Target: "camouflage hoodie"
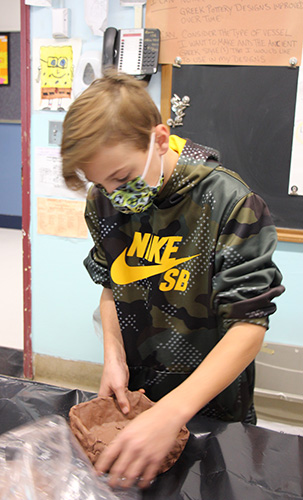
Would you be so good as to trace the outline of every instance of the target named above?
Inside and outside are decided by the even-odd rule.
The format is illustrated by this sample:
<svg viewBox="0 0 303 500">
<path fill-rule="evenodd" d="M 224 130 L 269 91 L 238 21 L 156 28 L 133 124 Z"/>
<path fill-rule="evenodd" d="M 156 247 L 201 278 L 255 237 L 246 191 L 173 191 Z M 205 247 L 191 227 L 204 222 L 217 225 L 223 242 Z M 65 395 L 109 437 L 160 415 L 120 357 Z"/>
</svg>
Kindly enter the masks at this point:
<svg viewBox="0 0 303 500">
<path fill-rule="evenodd" d="M 157 400 L 185 380 L 219 341 L 234 322 L 248 322 L 268 327 L 268 316 L 277 309 L 271 300 L 282 293 L 281 274 L 272 261 L 272 254 L 276 245 L 276 232 L 268 208 L 262 199 L 251 191 L 238 175 L 220 165 L 216 151 L 171 135 L 170 147 L 179 153 L 179 160 L 173 174 L 150 208 L 141 214 L 124 214 L 115 210 L 95 185 L 88 195 L 85 218 L 95 244 L 84 263 L 94 282 L 112 289 L 130 371 L 130 390 L 144 387 L 150 399 Z M 254 362 L 247 368 L 232 384 L 200 411 L 205 415 L 229 421 L 254 421 L 253 402 L 254 376 Z"/>
</svg>

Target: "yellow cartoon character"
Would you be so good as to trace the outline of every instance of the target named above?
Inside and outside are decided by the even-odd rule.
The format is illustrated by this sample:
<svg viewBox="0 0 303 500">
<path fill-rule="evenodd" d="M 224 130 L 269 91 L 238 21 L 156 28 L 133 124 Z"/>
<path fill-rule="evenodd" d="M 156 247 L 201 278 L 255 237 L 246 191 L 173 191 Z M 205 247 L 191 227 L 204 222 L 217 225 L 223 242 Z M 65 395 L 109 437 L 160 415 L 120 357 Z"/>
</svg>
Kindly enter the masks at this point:
<svg viewBox="0 0 303 500">
<path fill-rule="evenodd" d="M 64 109 L 61 107 L 62 99 L 66 98 L 70 99 L 71 97 L 73 77 L 73 50 L 72 46 L 40 46 L 41 88 L 41 100 L 48 100 L 48 109 L 52 108 L 52 100 L 58 99 L 58 109 Z"/>
</svg>

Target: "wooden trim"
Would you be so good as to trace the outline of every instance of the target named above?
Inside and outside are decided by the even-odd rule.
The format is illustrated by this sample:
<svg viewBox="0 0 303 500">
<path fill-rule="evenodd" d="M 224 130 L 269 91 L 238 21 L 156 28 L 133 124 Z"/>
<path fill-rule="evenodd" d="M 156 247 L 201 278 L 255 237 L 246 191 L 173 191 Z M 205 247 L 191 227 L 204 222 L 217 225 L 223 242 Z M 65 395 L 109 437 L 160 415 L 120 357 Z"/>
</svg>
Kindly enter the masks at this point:
<svg viewBox="0 0 303 500">
<path fill-rule="evenodd" d="M 30 97 L 31 93 L 30 64 L 30 7 L 25 4 L 25 0 L 20 0 L 21 20 L 21 40 L 20 38 L 21 50 L 21 130 L 22 152 L 22 223 L 23 245 L 23 290 L 24 312 L 23 316 L 24 320 L 24 376 L 27 378 L 33 378 L 32 356 L 31 327 L 32 327 L 31 306 L 31 250 L 30 227 L 30 136 L 31 114 L 31 106 Z"/>
<path fill-rule="evenodd" d="M 171 107 L 172 85 L 172 64 L 164 64 L 161 68 L 161 114 L 163 123 L 167 125 L 167 121 L 171 116 Z"/>
<path fill-rule="evenodd" d="M 33 356 L 34 376 L 35 381 L 56 385 L 63 387 L 75 388 L 84 390 L 88 390 L 92 392 L 98 392 L 103 369 L 103 365 L 96 363 L 84 361 L 65 360 L 57 357 L 39 354 L 35 353 Z"/>
<path fill-rule="evenodd" d="M 303 243 L 303 230 L 293 229 L 281 228 L 277 228 L 278 240 L 281 241 L 286 241 L 299 243 Z"/>
</svg>

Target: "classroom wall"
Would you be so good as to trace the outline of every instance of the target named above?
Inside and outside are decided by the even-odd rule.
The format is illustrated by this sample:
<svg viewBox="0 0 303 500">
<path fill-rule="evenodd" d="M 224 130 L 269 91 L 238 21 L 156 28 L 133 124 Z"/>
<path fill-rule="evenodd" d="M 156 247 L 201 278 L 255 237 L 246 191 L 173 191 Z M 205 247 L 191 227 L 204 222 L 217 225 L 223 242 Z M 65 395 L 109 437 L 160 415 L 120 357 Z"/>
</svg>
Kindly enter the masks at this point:
<svg viewBox="0 0 303 500">
<path fill-rule="evenodd" d="M 31 233 L 32 255 L 32 342 L 33 352 L 67 359 L 99 362 L 103 362 L 103 351 L 101 342 L 95 333 L 92 319 L 92 315 L 99 302 L 101 287 L 92 282 L 82 263 L 92 245 L 92 239 L 66 238 L 37 234 L 37 213 L 35 189 L 35 147 L 48 146 L 48 120 L 63 121 L 65 112 L 36 111 L 32 110 L 31 137 Z M 82 51 L 91 50 L 102 50 L 103 38 L 92 35 L 90 28 L 84 23 L 84 0 L 66 0 L 65 6 L 71 9 L 71 37 L 82 38 Z M 50 8 L 31 7 L 31 42 L 35 38 L 52 38 Z M 108 25 L 118 28 L 134 27 L 134 9 L 130 7 L 121 8 L 119 0 L 109 0 Z M 156 74 L 150 84 L 150 92 L 156 102 L 160 103 L 160 74 Z M 37 69 L 32 67 L 32 78 L 37 77 Z M 52 5 L 57 6 L 55 0 Z"/>
<path fill-rule="evenodd" d="M 48 146 L 48 120 L 63 120 L 65 113 L 38 111 L 32 111 L 31 142 L 32 195 L 31 200 L 32 286 L 32 338 L 33 352 L 69 359 L 99 362 L 103 362 L 103 354 L 101 342 L 95 334 L 92 319 L 93 310 L 98 306 L 101 289 L 91 281 L 82 263 L 92 245 L 91 239 L 63 238 L 37 234 L 37 220 L 36 197 L 34 191 L 35 160 L 34 155 L 36 146 Z M 300 300 L 303 278 L 303 244 L 279 242 L 274 259 L 282 271 L 287 292 L 276 300 L 279 312 L 272 317 L 267 337 L 268 341 L 297 345 L 303 345 L 301 321 L 301 307 Z M 83 42 L 82 50 L 101 50 L 102 38 L 92 35 L 84 20 L 84 0 L 66 0 L 65 5 L 72 10 L 71 37 L 81 37 Z M 49 8 L 31 7 L 31 41 L 35 38 L 51 38 L 51 12 Z M 134 26 L 134 12 L 132 7 L 121 7 L 119 0 L 109 0 L 108 26 L 119 28 L 129 28 Z M 156 103 L 160 108 L 161 70 L 152 79 L 149 85 L 149 90 Z M 33 79 L 36 71 L 33 67 Z"/>
<path fill-rule="evenodd" d="M 286 289 L 285 293 L 273 301 L 277 304 L 277 311 L 274 315 L 270 317 L 270 327 L 266 335 L 265 341 L 298 346 L 303 346 L 302 323 L 302 302 L 301 298 L 302 294 L 303 278 L 303 243 L 278 242 L 277 249 L 274 255 L 274 260 L 283 274 L 283 284 Z"/>
<path fill-rule="evenodd" d="M 6 115 L 0 107 L 0 149 L 1 153 L 0 170 L 0 227 L 14 227 L 14 225 L 21 226 L 22 201 L 21 190 L 21 124 L 19 123 L 9 123 Z M 8 3 L 7 0 L 0 0 L 0 32 L 20 32 L 20 0 L 12 0 Z M 21 78 L 19 68 L 11 68 L 11 79 Z M 1 88 L 0 93 L 6 95 L 9 89 Z M 19 94 L 14 101 L 19 105 L 20 99 Z M 18 87 L 17 82 L 13 80 L 14 89 Z M 20 122 L 20 109 L 18 117 Z M 0 101 L 2 104 L 1 94 L 0 95 Z"/>
<path fill-rule="evenodd" d="M 0 123 L 0 149 L 1 153 L 0 170 L 0 226 L 1 224 L 1 215 L 21 217 L 22 211 L 21 180 L 21 125 L 13 123 Z"/>
</svg>

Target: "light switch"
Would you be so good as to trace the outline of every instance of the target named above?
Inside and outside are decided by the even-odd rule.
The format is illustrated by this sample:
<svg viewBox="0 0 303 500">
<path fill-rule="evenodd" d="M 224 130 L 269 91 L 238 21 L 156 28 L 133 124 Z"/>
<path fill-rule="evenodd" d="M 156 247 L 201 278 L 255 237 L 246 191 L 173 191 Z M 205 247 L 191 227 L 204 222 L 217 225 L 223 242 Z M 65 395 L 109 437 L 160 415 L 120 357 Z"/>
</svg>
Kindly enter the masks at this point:
<svg viewBox="0 0 303 500">
<path fill-rule="evenodd" d="M 62 122 L 58 121 L 50 121 L 49 124 L 49 144 L 54 144 L 59 146 L 61 145 L 62 137 Z"/>
</svg>

